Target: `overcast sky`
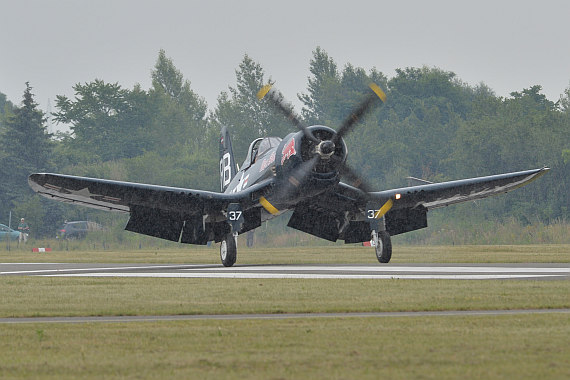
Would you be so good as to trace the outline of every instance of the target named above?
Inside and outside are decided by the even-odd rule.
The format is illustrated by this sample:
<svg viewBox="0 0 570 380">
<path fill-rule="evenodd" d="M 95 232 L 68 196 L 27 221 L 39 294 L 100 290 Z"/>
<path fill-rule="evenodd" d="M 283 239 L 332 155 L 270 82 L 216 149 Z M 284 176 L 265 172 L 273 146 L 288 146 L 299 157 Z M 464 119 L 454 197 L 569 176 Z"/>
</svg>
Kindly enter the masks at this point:
<svg viewBox="0 0 570 380">
<path fill-rule="evenodd" d="M 329 1 L 291 0 L 275 2 L 267 0 L 216 1 L 168 0 L 153 1 L 143 0 L 0 0 L 0 31 L 2 39 L 0 59 L 0 89 L 14 104 L 20 104 L 26 81 L 30 81 L 37 101 L 45 112 L 49 101 L 54 112 L 56 95 L 73 96 L 72 85 L 99 79 L 109 82 L 116 82 L 129 89 L 138 82 L 145 90 L 151 86 L 150 74 L 161 48 L 190 82 L 194 91 L 206 99 L 211 110 L 215 107 L 217 96 L 235 83 L 235 71 L 246 53 L 263 67 L 267 78 L 271 77 L 289 100 L 296 101 L 296 94 L 305 92 L 312 53 L 317 46 L 323 48 L 341 68 L 347 63 L 367 69 L 374 67 L 391 78 L 396 68 L 434 66 L 454 72 L 471 86 L 483 81 L 501 97 L 539 83 L 548 99 L 556 101 L 570 84 L 570 0 L 533 0 L 422 1 L 416 0 L 392 1 L 373 0 Z"/>
</svg>

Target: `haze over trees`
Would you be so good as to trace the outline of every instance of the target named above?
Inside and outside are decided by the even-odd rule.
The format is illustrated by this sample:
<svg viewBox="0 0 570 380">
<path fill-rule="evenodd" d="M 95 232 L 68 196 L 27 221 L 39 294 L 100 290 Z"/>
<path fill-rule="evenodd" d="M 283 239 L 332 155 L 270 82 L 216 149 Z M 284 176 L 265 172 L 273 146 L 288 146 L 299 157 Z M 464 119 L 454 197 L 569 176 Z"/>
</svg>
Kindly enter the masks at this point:
<svg viewBox="0 0 570 380">
<path fill-rule="evenodd" d="M 553 170 L 538 181 L 508 195 L 452 208 L 444 214 L 447 219 L 480 221 L 514 217 L 520 223 L 568 221 L 570 214 L 570 86 L 556 102 L 545 98 L 539 85 L 513 92 L 508 98 L 497 97 L 486 84 L 470 86 L 451 72 L 432 67 L 400 68 L 389 78 L 376 68 L 366 69 L 348 64 L 341 69 L 322 48 L 316 48 L 311 59 L 306 91 L 298 95 L 303 108 L 296 111 L 308 125 L 322 124 L 337 128 L 369 91 L 367 85 L 372 80 L 385 90 L 388 100 L 383 107 L 373 112 L 346 138 L 350 165 L 379 190 L 407 184 L 406 177 L 412 176 L 434 181 L 441 181 L 549 166 Z M 71 132 L 51 136 L 46 130 L 46 116 L 35 104 L 31 83 L 25 85 L 22 104 L 15 105 L 0 94 L 0 223 L 7 224 L 9 213 L 29 218 L 37 236 L 53 236 L 56 227 L 66 219 L 110 220 L 114 217 L 93 210 L 50 202 L 34 194 L 26 183 L 31 172 L 46 171 L 218 191 L 218 133 L 223 124 L 230 129 L 238 162 L 244 159 L 248 145 L 254 138 L 270 135 L 283 137 L 296 129 L 267 103 L 258 101 L 255 94 L 270 79 L 261 65 L 246 54 L 236 70 L 236 79 L 209 109 L 205 100 L 192 90 L 191 84 L 162 49 L 151 73 L 152 87 L 146 90 L 137 85 L 130 89 L 100 78 L 74 85 L 75 97 L 57 96 L 53 120 L 68 125 Z"/>
</svg>

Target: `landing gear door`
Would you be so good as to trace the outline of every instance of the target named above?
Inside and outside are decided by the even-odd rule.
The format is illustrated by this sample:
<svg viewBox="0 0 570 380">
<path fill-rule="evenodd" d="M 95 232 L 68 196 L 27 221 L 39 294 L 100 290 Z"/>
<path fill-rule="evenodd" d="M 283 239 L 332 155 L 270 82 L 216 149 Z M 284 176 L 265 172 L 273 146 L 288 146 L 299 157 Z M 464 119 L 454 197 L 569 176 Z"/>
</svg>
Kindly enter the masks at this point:
<svg viewBox="0 0 570 380">
<path fill-rule="evenodd" d="M 231 225 L 232 233 L 238 233 L 241 229 L 242 226 L 245 221 L 243 212 L 240 203 L 229 203 L 227 211 L 227 222 Z"/>
<path fill-rule="evenodd" d="M 366 216 L 368 221 L 370 225 L 371 231 L 376 231 L 376 232 L 385 230 L 385 220 L 384 216 L 379 217 L 379 211 L 378 204 L 373 202 L 368 202 L 366 210 Z"/>
</svg>

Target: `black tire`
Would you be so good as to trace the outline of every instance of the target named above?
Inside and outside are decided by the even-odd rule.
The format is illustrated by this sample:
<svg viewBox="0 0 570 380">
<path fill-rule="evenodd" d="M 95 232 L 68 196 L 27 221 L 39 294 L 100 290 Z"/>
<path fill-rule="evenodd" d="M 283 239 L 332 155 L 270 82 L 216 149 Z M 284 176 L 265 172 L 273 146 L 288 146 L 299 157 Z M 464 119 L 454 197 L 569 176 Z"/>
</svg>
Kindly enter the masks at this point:
<svg viewBox="0 0 570 380">
<path fill-rule="evenodd" d="M 220 248 L 220 256 L 222 263 L 225 267 L 230 267 L 234 265 L 236 261 L 237 257 L 237 248 L 235 239 L 232 234 L 228 234 L 225 239 L 221 241 Z"/>
<path fill-rule="evenodd" d="M 389 263 L 392 253 L 392 248 L 390 236 L 386 231 L 380 231 L 378 234 L 378 243 L 376 247 L 375 246 L 377 259 L 381 263 Z"/>
</svg>

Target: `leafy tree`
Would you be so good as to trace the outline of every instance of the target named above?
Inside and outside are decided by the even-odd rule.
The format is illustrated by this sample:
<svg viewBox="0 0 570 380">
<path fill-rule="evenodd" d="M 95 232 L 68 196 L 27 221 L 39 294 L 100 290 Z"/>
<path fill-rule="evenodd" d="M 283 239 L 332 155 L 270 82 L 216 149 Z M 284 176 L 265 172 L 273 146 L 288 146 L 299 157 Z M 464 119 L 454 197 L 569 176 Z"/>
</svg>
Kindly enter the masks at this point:
<svg viewBox="0 0 570 380">
<path fill-rule="evenodd" d="M 511 98 L 490 100 L 477 105 L 477 117 L 472 117 L 462 123 L 454 142 L 455 160 L 463 162 L 458 169 L 471 175 L 477 175 L 532 166 L 541 166 L 548 162 L 552 162 L 556 155 L 562 150 L 561 141 L 553 140 L 555 136 L 562 137 L 563 131 L 560 127 L 560 115 L 553 102 L 549 101 L 540 91 L 540 86 L 535 86 L 520 92 L 513 92 Z M 486 105 L 487 111 L 482 110 Z M 554 150 L 550 149 L 559 146 Z"/>
<path fill-rule="evenodd" d="M 6 95 L 0 92 L 0 127 L 2 124 L 2 120 L 4 115 L 9 112 L 14 108 L 13 104 L 8 100 Z"/>
<path fill-rule="evenodd" d="M 566 113 L 570 113 L 570 86 L 565 89 L 564 93 L 560 98 L 559 102 L 559 106 L 562 111 Z"/>
<path fill-rule="evenodd" d="M 444 111 L 443 107 L 447 107 L 451 111 L 460 115 L 464 118 L 470 112 L 474 91 L 468 86 L 460 81 L 453 72 L 445 71 L 438 68 L 429 68 L 425 66 L 421 68 L 414 68 L 396 69 L 397 75 L 389 80 L 388 84 L 393 105 L 398 108 L 398 113 L 403 116 L 407 116 L 413 111 L 418 100 L 421 99 L 425 102 L 430 102 L 426 105 L 436 105 Z"/>
<path fill-rule="evenodd" d="M 97 79 L 91 83 L 77 84 L 73 87 L 75 91 L 75 99 L 71 100 L 64 96 L 57 96 L 56 105 L 58 112 L 54 113 L 54 121 L 61 123 L 70 124 L 73 135 L 64 141 L 75 155 L 82 160 L 94 162 L 126 157 L 133 157 L 143 152 L 150 144 L 146 126 L 147 120 L 141 115 L 141 110 L 146 106 L 144 93 L 137 86 L 132 92 L 123 88 L 117 83 L 106 83 L 102 80 Z"/>
<path fill-rule="evenodd" d="M 10 101 L 8 101 L 6 95 L 0 92 L 0 146 L 2 146 L 3 135 L 4 133 L 6 121 L 13 115 L 13 111 L 14 107 Z M 0 159 L 7 154 L 0 150 Z M 0 168 L 0 173 L 2 173 L 3 168 Z"/>
<path fill-rule="evenodd" d="M 161 91 L 166 95 L 173 99 L 180 99 L 183 88 L 189 82 L 184 82 L 183 75 L 174 65 L 172 59 L 166 57 L 165 50 L 161 49 L 154 69 L 151 74 L 153 87 L 155 91 Z"/>
<path fill-rule="evenodd" d="M 237 86 L 228 88 L 231 95 L 223 91 L 218 98 L 218 103 L 212 116 L 212 123 L 217 133 L 223 124 L 228 127 L 232 136 L 232 143 L 236 153 L 245 155 L 248 147 L 253 138 L 268 136 L 277 136 L 282 137 L 292 131 L 291 125 L 285 120 L 283 116 L 274 110 L 272 105 L 266 101 L 259 101 L 256 96 L 259 90 L 267 83 L 264 78 L 264 71 L 260 64 L 254 62 L 249 56 L 245 55 L 236 72 Z"/>
<path fill-rule="evenodd" d="M 67 170 L 79 175 L 99 177 L 110 177 L 121 180 L 144 181 L 172 185 L 199 186 L 203 180 L 199 175 L 181 176 L 179 171 L 181 167 L 179 157 L 188 157 L 187 152 L 195 153 L 186 165 L 192 165 L 200 154 L 210 157 L 217 157 L 214 140 L 212 150 L 205 153 L 204 142 L 208 133 L 205 115 L 206 103 L 191 90 L 189 82 L 185 80 L 162 50 L 152 73 L 153 86 L 147 93 L 137 85 L 131 90 L 123 89 L 118 83 L 108 84 L 101 80 L 75 86 L 76 96 L 73 101 L 64 97 L 58 97 L 56 121 L 72 124 L 73 135 L 62 135 L 57 151 L 67 166 Z M 128 169 L 134 161 L 147 163 L 146 170 L 141 166 L 132 171 Z M 218 168 L 216 158 L 211 168 Z M 161 169 L 156 174 L 158 162 Z"/>
<path fill-rule="evenodd" d="M 161 49 L 152 74 L 152 87 L 149 91 L 151 106 L 155 113 L 152 129 L 153 133 L 153 140 L 162 150 L 174 145 L 179 146 L 181 142 L 187 145 L 203 142 L 207 126 L 206 119 L 207 105 L 204 98 L 200 97 L 191 89 L 189 81 L 184 79 L 182 74 L 174 65 L 173 60 L 167 57 L 165 51 Z"/>
<path fill-rule="evenodd" d="M 397 75 L 389 80 L 373 69 L 368 76 L 387 90 L 387 104 L 376 115 L 376 126 L 370 120 L 360 134 L 355 130 L 354 137 L 369 144 L 369 149 L 375 152 L 379 158 L 379 164 L 372 167 L 371 177 L 384 179 L 384 186 L 395 186 L 404 185 L 405 177 L 410 175 L 435 181 L 450 178 L 449 158 L 453 149 L 449 143 L 453 138 L 459 122 L 467 115 L 476 94 L 475 90 L 459 81 L 453 73 L 434 68 L 422 68 L 396 69 Z M 347 65 L 345 73 L 357 72 Z M 481 87 L 481 98 L 485 93 Z M 367 163 L 365 155 L 363 165 Z"/>
<path fill-rule="evenodd" d="M 341 97 L 341 89 L 340 77 L 337 66 L 333 59 L 323 50 L 318 46 L 313 52 L 313 57 L 310 62 L 310 71 L 312 75 L 308 78 L 307 94 L 298 95 L 304 106 L 302 110 L 302 115 L 308 124 L 330 124 L 334 117 L 334 110 L 336 105 L 340 103 Z"/>
<path fill-rule="evenodd" d="M 216 151 L 206 152 L 202 150 L 193 150 L 185 149 L 175 156 L 161 157 L 160 153 L 155 151 L 127 160 L 123 160 L 123 166 L 124 170 L 127 174 L 126 179 L 128 180 L 148 183 L 161 184 L 171 186 L 195 188 L 214 191 L 219 190 L 219 181 L 217 173 L 218 156 Z"/>
<path fill-rule="evenodd" d="M 521 220 L 528 220 L 533 215 L 543 219 L 561 217 L 568 214 L 568 209 L 561 200 L 567 202 L 568 170 L 563 161 L 563 153 L 570 139 L 570 126 L 554 103 L 541 94 L 541 86 L 534 86 L 521 92 L 513 92 L 510 98 L 498 99 L 477 105 L 477 117 L 472 117 L 461 123 L 453 143 L 454 151 L 452 159 L 457 169 L 463 176 L 484 175 L 548 165 L 552 168 L 551 172 L 537 183 L 523 188 L 507 197 L 497 199 L 492 205 L 496 208 L 492 212 L 494 216 L 506 212 L 517 217 Z M 483 106 L 488 105 L 486 113 Z"/>
</svg>

